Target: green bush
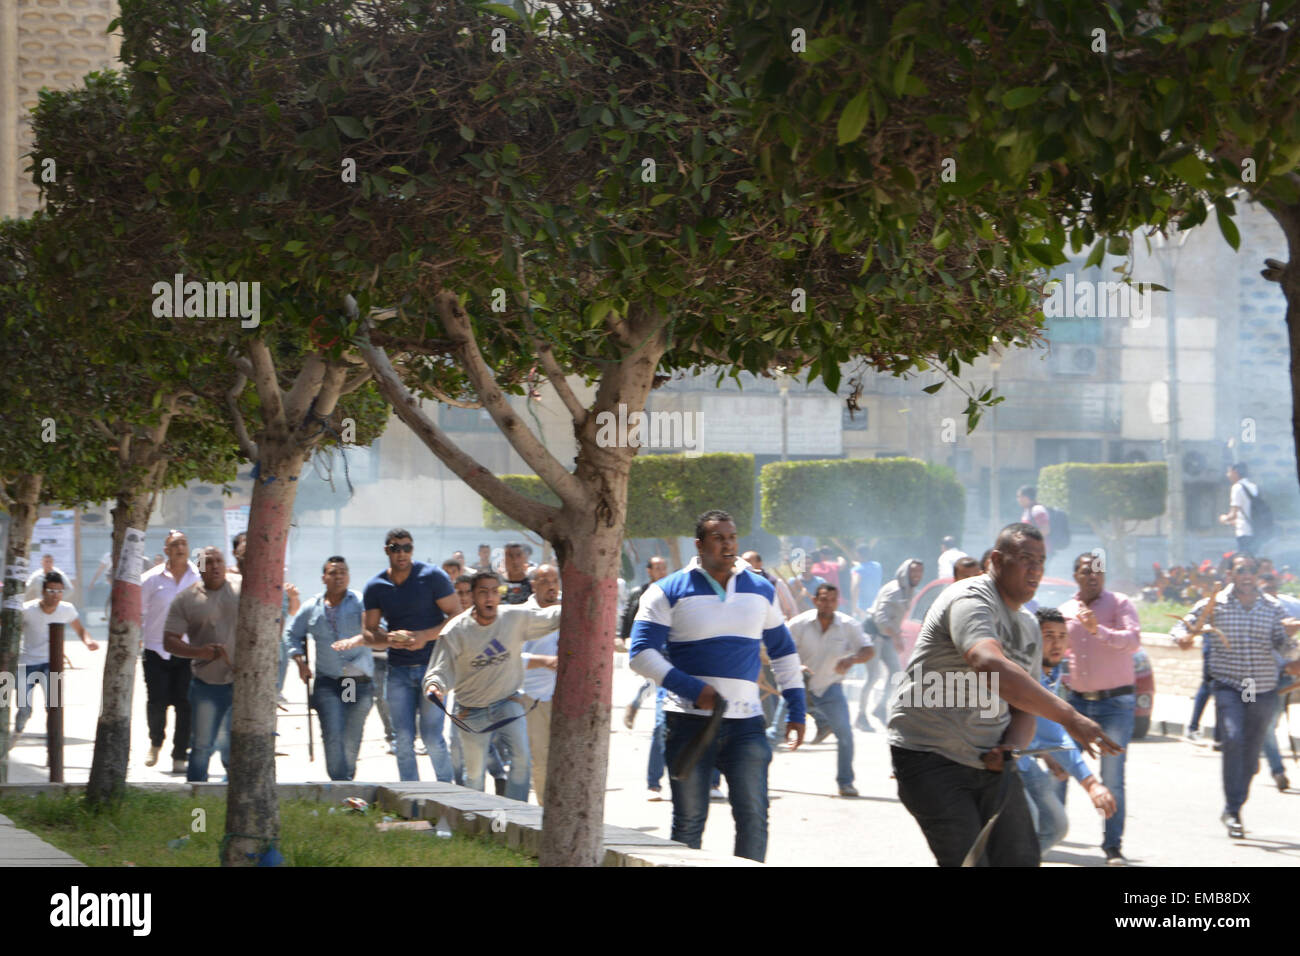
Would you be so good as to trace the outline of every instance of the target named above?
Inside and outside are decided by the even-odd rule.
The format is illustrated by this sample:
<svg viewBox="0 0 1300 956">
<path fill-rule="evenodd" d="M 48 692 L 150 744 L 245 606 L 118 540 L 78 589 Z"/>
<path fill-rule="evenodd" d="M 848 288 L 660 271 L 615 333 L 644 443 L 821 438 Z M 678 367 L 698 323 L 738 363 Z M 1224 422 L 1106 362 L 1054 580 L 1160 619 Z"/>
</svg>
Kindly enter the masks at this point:
<svg viewBox="0 0 1300 956">
<path fill-rule="evenodd" d="M 719 508 L 733 514 L 740 536 L 748 535 L 752 524 L 754 485 L 754 458 L 747 454 L 716 453 L 693 456 L 682 455 L 645 455 L 633 459 L 630 472 L 625 537 L 638 538 L 694 536 L 696 517 L 705 510 Z M 528 475 L 502 475 L 501 480 L 514 490 L 532 499 L 558 506 L 560 501 L 539 477 Z M 521 530 L 520 526 L 485 499 L 483 505 L 484 525 L 493 530 Z"/>
<path fill-rule="evenodd" d="M 1072 521 L 1082 523 L 1115 520 L 1143 520 L 1158 517 L 1166 511 L 1167 467 L 1163 462 L 1129 464 L 1098 464 L 1066 463 L 1046 467 L 1040 470 L 1037 487 L 1039 503 L 1065 511 Z"/>
</svg>

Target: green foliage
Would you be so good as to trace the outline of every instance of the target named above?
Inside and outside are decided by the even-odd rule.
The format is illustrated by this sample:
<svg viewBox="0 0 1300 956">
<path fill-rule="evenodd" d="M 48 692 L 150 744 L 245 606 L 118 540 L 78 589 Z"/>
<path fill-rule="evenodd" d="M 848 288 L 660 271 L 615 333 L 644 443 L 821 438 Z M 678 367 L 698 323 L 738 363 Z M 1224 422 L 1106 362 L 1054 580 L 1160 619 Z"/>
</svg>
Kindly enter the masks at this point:
<svg viewBox="0 0 1300 956">
<path fill-rule="evenodd" d="M 928 494 L 928 474 L 924 462 L 907 458 L 884 459 L 841 459 L 769 463 L 760 472 L 763 529 L 776 535 L 808 535 L 819 539 L 891 537 L 911 536 L 926 513 Z"/>
<path fill-rule="evenodd" d="M 1128 464 L 1092 464 L 1066 463 L 1046 467 L 1040 470 L 1037 484 L 1039 503 L 1065 511 L 1073 521 L 1143 520 L 1160 516 L 1165 512 L 1167 489 L 1167 465 L 1162 462 Z"/>
<path fill-rule="evenodd" d="M 129 789 L 122 798 L 99 809 L 91 808 L 80 794 L 23 796 L 13 795 L 0 798 L 0 813 L 91 867 L 148 866 L 218 866 L 218 847 L 225 829 L 226 801 L 221 793 L 197 798 L 181 793 L 151 792 Z M 280 848 L 288 866 L 532 866 L 536 860 L 505 846 L 474 837 L 456 834 L 450 839 L 435 839 L 427 832 L 395 830 L 380 833 L 374 826 L 382 814 L 375 806 L 363 813 L 344 812 L 342 806 L 306 801 L 282 801 Z M 206 813 L 206 829 L 199 833 L 192 829 L 195 808 Z"/>
<path fill-rule="evenodd" d="M 629 538 L 694 536 L 697 516 L 708 509 L 721 508 L 734 516 L 740 536 L 748 535 L 752 524 L 754 477 L 754 456 L 746 454 L 717 453 L 694 456 L 683 455 L 645 455 L 633 459 L 629 476 L 628 505 L 625 536 Z M 559 501 L 538 476 L 504 475 L 500 478 L 513 490 L 535 500 L 558 507 Z M 509 519 L 489 502 L 483 501 L 484 525 L 494 530 L 518 530 L 521 526 Z"/>
</svg>

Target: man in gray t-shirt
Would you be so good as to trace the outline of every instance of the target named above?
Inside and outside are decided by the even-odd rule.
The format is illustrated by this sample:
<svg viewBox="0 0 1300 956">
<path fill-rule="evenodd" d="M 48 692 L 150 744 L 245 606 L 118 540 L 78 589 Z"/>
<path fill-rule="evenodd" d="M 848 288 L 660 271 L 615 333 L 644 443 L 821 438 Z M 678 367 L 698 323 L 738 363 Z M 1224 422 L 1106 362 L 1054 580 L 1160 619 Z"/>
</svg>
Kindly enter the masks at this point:
<svg viewBox="0 0 1300 956">
<path fill-rule="evenodd" d="M 980 862 L 996 866 L 1037 866 L 1040 856 L 1032 818 L 1012 760 L 1003 760 L 1006 753 L 1029 746 L 1039 715 L 1060 723 L 1090 756 L 1121 751 L 1102 731 L 1099 725 L 1041 686 L 1040 636 L 1034 618 L 1021 608 L 1032 598 L 1043 575 L 1045 551 L 1040 530 L 1020 522 L 1003 529 L 991 554 L 991 572 L 955 583 L 944 590 L 925 617 L 915 650 L 900 685 L 892 694 L 888 734 L 901 801 L 920 825 L 940 866 L 960 866 L 988 819 L 1001 811 Z M 1003 773 L 1014 774 L 1003 787 Z"/>
</svg>

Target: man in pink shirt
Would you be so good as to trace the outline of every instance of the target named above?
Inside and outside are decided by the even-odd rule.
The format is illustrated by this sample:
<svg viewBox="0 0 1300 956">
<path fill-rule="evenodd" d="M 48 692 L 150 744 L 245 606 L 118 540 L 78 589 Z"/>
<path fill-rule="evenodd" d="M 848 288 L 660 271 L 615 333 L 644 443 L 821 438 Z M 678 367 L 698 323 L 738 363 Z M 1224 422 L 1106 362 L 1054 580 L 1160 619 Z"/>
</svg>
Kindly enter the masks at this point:
<svg viewBox="0 0 1300 956">
<path fill-rule="evenodd" d="M 1073 576 L 1080 590 L 1059 608 L 1066 620 L 1070 646 L 1069 701 L 1075 709 L 1101 724 L 1104 733 L 1126 749 L 1132 734 L 1136 697 L 1133 655 L 1140 647 L 1140 626 L 1137 612 L 1129 598 L 1105 590 L 1104 563 L 1099 555 L 1089 552 L 1076 557 Z M 1124 781 L 1125 751 L 1100 758 L 1102 783 L 1114 796 L 1118 810 L 1104 823 L 1103 849 L 1109 864 L 1122 865 L 1126 862 L 1121 852 L 1125 808 Z"/>
</svg>

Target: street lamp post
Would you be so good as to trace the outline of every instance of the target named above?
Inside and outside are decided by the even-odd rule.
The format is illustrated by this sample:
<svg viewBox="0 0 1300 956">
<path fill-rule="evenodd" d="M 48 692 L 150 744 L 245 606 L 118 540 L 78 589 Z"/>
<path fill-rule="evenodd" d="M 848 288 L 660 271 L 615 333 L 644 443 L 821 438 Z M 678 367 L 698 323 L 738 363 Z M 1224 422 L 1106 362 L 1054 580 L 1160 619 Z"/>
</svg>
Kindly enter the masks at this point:
<svg viewBox="0 0 1300 956">
<path fill-rule="evenodd" d="M 1183 484 L 1179 421 L 1179 381 L 1177 327 L 1177 300 L 1175 290 L 1176 267 L 1189 233 L 1180 231 L 1172 242 L 1159 235 L 1152 238 L 1155 252 L 1164 253 L 1158 257 L 1162 267 L 1162 284 L 1169 290 L 1166 294 L 1166 354 L 1168 382 L 1167 387 L 1167 436 L 1165 445 L 1168 478 L 1167 509 L 1169 521 L 1169 533 L 1167 539 L 1167 554 L 1168 566 L 1181 565 L 1186 557 L 1185 534 L 1185 497 Z"/>
<path fill-rule="evenodd" d="M 995 540 L 998 532 L 998 508 L 999 490 L 997 476 L 998 471 L 997 448 L 997 423 L 998 411 L 995 404 L 991 410 L 991 416 L 989 476 L 989 518 L 990 526 L 987 540 L 991 541 Z M 998 385 L 998 377 L 1002 361 L 1001 347 L 998 339 L 995 335 L 988 357 L 989 364 L 992 374 L 991 390 L 996 397 Z"/>
</svg>

